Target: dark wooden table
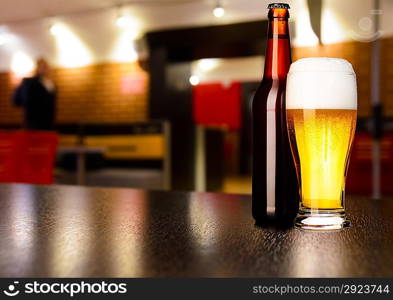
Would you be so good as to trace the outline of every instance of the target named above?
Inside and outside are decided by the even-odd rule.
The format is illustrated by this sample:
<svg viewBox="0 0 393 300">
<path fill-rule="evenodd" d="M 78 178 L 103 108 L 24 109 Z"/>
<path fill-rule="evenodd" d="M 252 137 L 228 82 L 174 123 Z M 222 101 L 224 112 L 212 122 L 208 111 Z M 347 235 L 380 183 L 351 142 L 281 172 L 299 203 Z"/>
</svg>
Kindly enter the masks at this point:
<svg viewBox="0 0 393 300">
<path fill-rule="evenodd" d="M 92 188 L 58 186 L 8 185 L 2 184 L 0 190 L 0 277 L 7 277 L 267 277 L 380 277 L 393 276 L 393 199 L 374 201 L 364 198 L 352 198 L 348 200 L 348 216 L 352 223 L 352 228 L 334 232 L 307 232 L 294 229 L 282 230 L 274 228 L 256 228 L 250 213 L 250 197 L 208 193 L 162 192 L 148 192 L 143 190 Z"/>
</svg>

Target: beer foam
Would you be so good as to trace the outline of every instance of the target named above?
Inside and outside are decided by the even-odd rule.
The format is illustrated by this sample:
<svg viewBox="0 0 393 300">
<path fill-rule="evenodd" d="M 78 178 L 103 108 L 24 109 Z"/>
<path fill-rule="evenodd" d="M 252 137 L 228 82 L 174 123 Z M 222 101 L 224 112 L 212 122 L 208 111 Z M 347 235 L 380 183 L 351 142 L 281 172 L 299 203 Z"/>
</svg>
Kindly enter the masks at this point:
<svg viewBox="0 0 393 300">
<path fill-rule="evenodd" d="M 286 101 L 286 109 L 357 109 L 357 97 L 356 76 L 351 64 L 347 60 L 336 58 L 306 58 L 295 61 L 290 67 L 287 80 Z"/>
</svg>

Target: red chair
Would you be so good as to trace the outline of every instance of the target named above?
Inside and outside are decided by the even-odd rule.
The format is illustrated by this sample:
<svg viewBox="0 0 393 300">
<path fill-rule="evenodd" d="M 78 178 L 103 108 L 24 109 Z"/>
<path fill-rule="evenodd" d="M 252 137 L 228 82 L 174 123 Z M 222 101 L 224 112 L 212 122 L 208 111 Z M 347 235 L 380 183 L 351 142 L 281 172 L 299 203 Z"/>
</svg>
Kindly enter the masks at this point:
<svg viewBox="0 0 393 300">
<path fill-rule="evenodd" d="M 381 142 L 381 185 L 382 195 L 393 195 L 393 186 L 392 182 L 393 170 L 393 132 L 386 132 Z"/>
<path fill-rule="evenodd" d="M 58 134 L 51 132 L 29 131 L 0 131 L 0 182 L 8 183 L 13 182 L 21 183 L 44 184 L 49 184 L 53 183 L 53 173 L 56 154 L 56 150 L 58 142 Z"/>
<path fill-rule="evenodd" d="M 0 182 L 7 183 L 14 182 L 18 181 L 17 171 L 18 171 L 17 165 L 19 158 L 18 152 L 20 151 L 20 139 L 19 141 L 20 136 L 16 135 L 15 132 L 9 131 L 0 131 Z"/>
<path fill-rule="evenodd" d="M 346 191 L 350 194 L 356 194 L 369 196 L 372 192 L 372 138 L 370 134 L 366 133 L 357 133 L 355 137 L 349 166 L 346 187 Z M 381 191 L 384 196 L 393 195 L 392 175 L 393 173 L 393 132 L 386 132 L 383 137 L 380 144 L 381 150 Z"/>
<path fill-rule="evenodd" d="M 21 137 L 17 140 L 21 141 L 21 147 L 19 164 L 18 181 L 20 182 L 36 184 L 53 184 L 53 174 L 55 162 L 57 145 L 58 145 L 58 135 L 53 132 L 27 131 L 21 131 L 16 134 Z"/>
</svg>

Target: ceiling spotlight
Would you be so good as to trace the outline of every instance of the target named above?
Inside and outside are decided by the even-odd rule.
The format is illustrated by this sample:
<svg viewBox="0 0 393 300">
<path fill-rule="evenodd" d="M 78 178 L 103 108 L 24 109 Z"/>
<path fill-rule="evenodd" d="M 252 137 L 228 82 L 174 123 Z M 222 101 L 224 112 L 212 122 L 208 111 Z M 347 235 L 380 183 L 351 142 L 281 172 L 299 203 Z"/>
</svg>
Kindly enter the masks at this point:
<svg viewBox="0 0 393 300">
<path fill-rule="evenodd" d="M 213 14 L 216 18 L 220 18 L 224 16 L 225 12 L 225 11 L 221 4 L 219 3 L 221 2 L 217 2 L 217 4 L 215 8 L 213 10 Z"/>
<path fill-rule="evenodd" d="M 127 28 L 125 29 L 131 28 L 135 28 L 139 25 L 136 19 L 127 14 L 124 10 L 124 8 L 123 6 L 119 6 L 118 8 L 117 6 L 116 13 L 117 17 L 116 18 L 116 25 L 121 28 Z"/>
<path fill-rule="evenodd" d="M 190 84 L 194 86 L 198 85 L 200 82 L 200 80 L 198 76 L 196 75 L 192 75 L 189 79 Z"/>
<path fill-rule="evenodd" d="M 117 26 L 121 28 L 127 27 L 128 26 L 130 22 L 130 18 L 129 17 L 122 15 L 124 16 L 119 16 L 116 21 Z"/>
<path fill-rule="evenodd" d="M 116 20 L 116 24 L 119 28 L 128 29 L 132 28 L 133 29 L 137 29 L 139 26 L 138 21 L 130 16 L 129 16 L 122 15 L 118 16 Z"/>
<path fill-rule="evenodd" d="M 65 25 L 57 24 L 53 24 L 50 28 L 50 30 L 49 28 L 51 34 L 55 36 L 58 36 L 65 32 L 66 30 L 64 26 Z"/>
</svg>

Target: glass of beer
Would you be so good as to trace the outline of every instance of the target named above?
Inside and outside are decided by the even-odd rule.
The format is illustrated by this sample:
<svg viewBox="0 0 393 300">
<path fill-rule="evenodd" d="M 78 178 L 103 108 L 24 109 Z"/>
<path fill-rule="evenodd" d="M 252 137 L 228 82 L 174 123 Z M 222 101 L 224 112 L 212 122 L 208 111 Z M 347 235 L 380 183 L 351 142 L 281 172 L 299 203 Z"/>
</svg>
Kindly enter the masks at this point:
<svg viewBox="0 0 393 300">
<path fill-rule="evenodd" d="M 350 222 L 345 218 L 344 197 L 345 181 L 352 142 L 356 126 L 357 110 L 357 97 L 356 76 L 350 63 L 344 59 L 330 58 L 307 58 L 299 60 L 292 64 L 288 74 L 286 96 L 286 109 L 289 135 L 292 153 L 296 166 L 301 200 L 298 214 L 295 223 L 295 227 L 306 229 L 322 230 L 337 229 L 348 227 Z"/>
</svg>

